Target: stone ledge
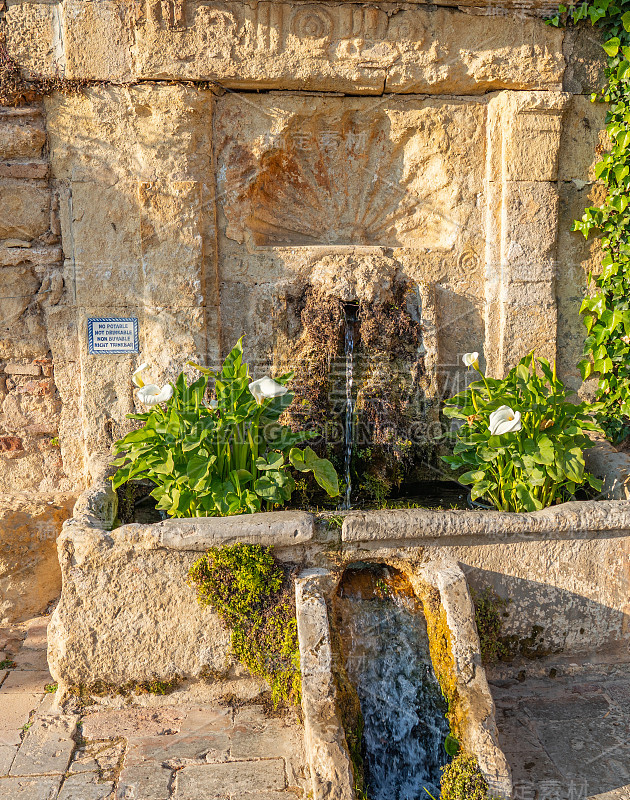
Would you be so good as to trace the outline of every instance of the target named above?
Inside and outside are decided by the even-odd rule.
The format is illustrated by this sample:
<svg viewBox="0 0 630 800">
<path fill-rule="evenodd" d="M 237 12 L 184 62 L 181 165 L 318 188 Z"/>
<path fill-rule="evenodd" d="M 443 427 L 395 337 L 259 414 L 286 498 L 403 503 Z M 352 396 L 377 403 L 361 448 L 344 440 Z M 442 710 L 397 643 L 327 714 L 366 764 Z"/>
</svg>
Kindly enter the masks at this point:
<svg viewBox="0 0 630 800">
<path fill-rule="evenodd" d="M 518 513 L 494 511 L 461 511 L 397 510 L 358 512 L 351 513 L 345 518 L 342 529 L 342 542 L 435 540 L 450 537 L 482 537 L 486 539 L 508 539 L 545 537 L 550 539 L 563 538 L 568 534 L 573 538 L 582 538 L 599 533 L 613 533 L 626 536 L 630 530 L 630 501 L 576 501 L 562 504 L 531 513 Z"/>
</svg>

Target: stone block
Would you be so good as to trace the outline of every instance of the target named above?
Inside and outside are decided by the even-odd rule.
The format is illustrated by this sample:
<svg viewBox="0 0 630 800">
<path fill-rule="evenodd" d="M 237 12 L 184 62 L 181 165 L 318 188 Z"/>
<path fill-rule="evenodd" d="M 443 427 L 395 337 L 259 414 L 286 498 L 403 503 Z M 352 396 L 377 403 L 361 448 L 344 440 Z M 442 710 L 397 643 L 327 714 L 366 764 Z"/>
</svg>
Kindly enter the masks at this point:
<svg viewBox="0 0 630 800">
<path fill-rule="evenodd" d="M 63 73 L 64 59 L 62 39 L 62 12 L 61 5 L 57 3 L 10 2 L 4 16 L 3 25 L 8 53 L 27 74 L 54 76 Z"/>
<path fill-rule="evenodd" d="M 65 773 L 75 746 L 73 735 L 76 728 L 76 715 L 38 715 L 31 726 L 27 731 L 11 768 L 10 774 L 14 776 L 44 774 Z"/>
<path fill-rule="evenodd" d="M 10 178 L 32 180 L 40 180 L 48 177 L 49 168 L 47 163 L 42 163 L 33 162 L 29 163 L 0 163 L 0 178 Z"/>
<path fill-rule="evenodd" d="M 9 674 L 3 683 L 1 689 L 2 694 L 8 693 L 13 694 L 17 693 L 44 694 L 45 690 L 45 686 L 51 682 L 51 677 L 49 671 L 35 671 L 20 669 L 13 669 Z"/>
<path fill-rule="evenodd" d="M 559 179 L 563 181 L 575 180 L 578 186 L 583 186 L 582 181 L 595 181 L 594 167 L 601 160 L 600 154 L 610 150 L 611 144 L 605 129 L 605 120 L 608 109 L 608 104 L 590 102 L 589 96 L 574 95 L 564 116 L 560 146 Z"/>
<path fill-rule="evenodd" d="M 576 95 L 588 95 L 599 90 L 606 85 L 605 71 L 607 64 L 607 57 L 602 47 L 602 35 L 598 28 L 584 21 L 580 26 L 566 29 L 562 48 L 567 62 L 563 78 L 563 89 Z"/>
<path fill-rule="evenodd" d="M 0 423 L 9 433 L 27 433 L 31 427 L 35 425 L 37 435 L 47 435 L 55 436 L 58 431 L 60 408 L 59 400 L 48 392 L 44 393 L 40 391 L 34 386 L 35 391 L 11 392 L 3 401 L 0 413 Z"/>
<path fill-rule="evenodd" d="M 154 762 L 127 767 L 122 770 L 119 780 L 117 789 L 116 800 L 125 800 L 129 797 L 137 797 L 143 800 L 166 800 L 172 796 L 171 792 L 172 770 Z"/>
<path fill-rule="evenodd" d="M 130 87 L 96 87 L 80 95 L 45 98 L 52 175 L 59 180 L 95 182 L 105 186 L 123 185 L 135 180 L 147 182 L 160 180 L 177 181 L 190 180 L 207 181 L 212 174 L 211 143 L 213 94 L 209 91 L 188 87 L 159 84 Z M 84 145 L 86 140 L 91 141 L 89 150 Z"/>
<path fill-rule="evenodd" d="M 46 140 L 46 135 L 42 125 L 37 124 L 33 121 L 24 121 L 20 122 L 10 118 L 6 120 L 0 111 L 0 158 L 5 159 L 39 157 Z"/>
<path fill-rule="evenodd" d="M 17 752 L 18 746 L 16 745 L 0 744 L 0 777 L 3 777 L 7 775 Z"/>
<path fill-rule="evenodd" d="M 30 715 L 37 707 L 41 700 L 41 694 L 3 693 L 0 688 L 0 701 L 2 708 L 2 717 L 0 721 L 0 745 L 9 746 L 20 745 L 22 728 L 28 723 Z"/>
<path fill-rule="evenodd" d="M 14 238 L 29 241 L 42 235 L 50 228 L 50 193 L 47 187 L 40 187 L 24 181 L 1 179 L 0 184 L 0 239 Z"/>
<path fill-rule="evenodd" d="M 208 800 L 225 795 L 242 797 L 251 792 L 282 791 L 286 787 L 283 761 L 279 758 L 260 761 L 247 761 L 185 767 L 177 772 L 175 797 L 179 800 Z"/>
<path fill-rule="evenodd" d="M 133 79 L 133 64 L 134 24 L 136 16 L 136 6 L 124 0 L 102 0 L 96 3 L 86 3 L 81 0 L 65 0 L 63 8 L 66 22 L 65 26 L 64 47 L 66 62 L 66 78 L 98 78 L 107 75 L 107 80 L 121 83 Z"/>
<path fill-rule="evenodd" d="M 40 286 L 40 282 L 31 267 L 25 266 L 15 266 L 0 268 L 0 294 L 3 298 L 2 307 L 0 311 L 0 331 L 12 331 L 15 327 L 33 299 Z"/>
<path fill-rule="evenodd" d="M 57 800 L 110 800 L 114 787 L 114 783 L 100 780 L 97 774 L 89 774 L 79 775 L 81 776 L 70 776 L 65 779 L 58 796 Z"/>
<path fill-rule="evenodd" d="M 144 290 L 147 303 L 153 306 L 164 306 L 168 308 L 189 308 L 205 304 L 205 287 L 203 281 L 203 245 L 201 216 L 203 211 L 201 185 L 193 181 L 175 182 L 143 183 L 139 184 L 139 202 L 142 209 L 141 232 L 142 261 L 145 278 Z"/>
<path fill-rule="evenodd" d="M 508 272 L 508 281 L 544 281 L 549 282 L 553 280 L 556 241 L 557 231 L 554 222 L 558 213 L 558 191 L 555 183 L 547 182 L 511 181 L 504 184 L 502 218 L 502 249 Z"/>
<path fill-rule="evenodd" d="M 14 777 L 0 778 L 0 797 L 15 800 L 50 800 L 55 797 L 61 783 L 62 775 L 56 776 L 28 777 Z"/>
<path fill-rule="evenodd" d="M 73 267 L 77 304 L 82 305 L 97 305 L 108 306 L 138 303 L 143 295 L 143 271 L 140 252 L 140 226 L 139 211 L 132 187 L 121 185 L 109 187 L 89 182 L 77 182 L 72 184 L 72 196 L 74 219 L 70 233 L 73 244 Z"/>
<path fill-rule="evenodd" d="M 557 113 L 539 113 L 525 111 L 517 114 L 512 123 L 509 137 L 506 142 L 504 154 L 504 180 L 515 181 L 553 181 L 557 179 L 558 169 L 560 140 L 562 128 L 562 116 Z"/>
<path fill-rule="evenodd" d="M 37 376 L 41 375 L 41 369 L 39 365 L 34 363 L 16 362 L 8 362 L 4 368 L 5 373 L 13 375 L 22 375 Z"/>
<path fill-rule="evenodd" d="M 152 533 L 142 544 L 126 538 L 126 528 L 117 528 L 108 535 L 75 525 L 66 527 L 59 544 L 59 555 L 63 562 L 63 571 L 76 589 L 64 594 L 53 615 L 49 629 L 49 663 L 54 680 L 73 685 L 101 679 L 117 685 L 133 680 L 169 679 L 176 675 L 183 677 L 197 677 L 204 666 L 223 673 L 229 664 L 230 635 L 213 611 L 200 607 L 191 588 L 186 587 L 187 572 L 195 557 L 192 552 L 173 552 L 165 563 L 159 552 L 151 549 L 158 541 Z M 76 564 L 70 567 L 62 541 L 77 541 Z M 77 606 L 95 594 L 103 599 L 96 607 L 92 603 L 77 617 Z M 96 627 L 104 632 L 95 641 L 88 632 Z M 163 611 L 166 597 L 170 611 L 165 619 Z M 113 586 L 121 586 L 122 595 L 112 591 Z M 142 640 L 147 645 L 137 647 Z"/>
<path fill-rule="evenodd" d="M 4 495 L 0 504 L 0 606 L 0 619 L 3 623 L 22 620 L 42 612 L 51 601 L 56 598 L 61 588 L 61 579 L 56 550 L 56 540 L 63 522 L 71 515 L 75 497 L 69 494 L 27 495 L 13 495 Z"/>
</svg>

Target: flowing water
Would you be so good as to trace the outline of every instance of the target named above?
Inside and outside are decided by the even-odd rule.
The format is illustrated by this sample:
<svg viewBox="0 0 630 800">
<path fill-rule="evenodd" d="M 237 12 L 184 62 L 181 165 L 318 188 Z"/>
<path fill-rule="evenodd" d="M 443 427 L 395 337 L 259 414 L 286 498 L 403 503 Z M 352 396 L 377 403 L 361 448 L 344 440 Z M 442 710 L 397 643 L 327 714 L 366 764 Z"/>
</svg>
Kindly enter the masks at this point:
<svg viewBox="0 0 630 800">
<path fill-rule="evenodd" d="M 353 436 L 354 420 L 353 383 L 355 330 L 358 310 L 354 304 L 349 304 L 344 307 L 345 325 L 345 366 L 346 388 L 345 417 L 345 442 L 344 461 L 345 495 L 341 505 L 341 510 L 348 510 L 351 506 L 351 471 Z"/>
<path fill-rule="evenodd" d="M 421 608 L 406 580 L 389 568 L 374 567 L 347 570 L 338 600 L 342 638 L 348 676 L 357 690 L 364 720 L 363 752 L 366 783 L 370 800 L 429 800 L 425 788 L 439 798 L 440 767 L 449 761 L 443 745 L 450 728 L 445 718 L 446 705 L 431 665 L 426 624 Z"/>
</svg>

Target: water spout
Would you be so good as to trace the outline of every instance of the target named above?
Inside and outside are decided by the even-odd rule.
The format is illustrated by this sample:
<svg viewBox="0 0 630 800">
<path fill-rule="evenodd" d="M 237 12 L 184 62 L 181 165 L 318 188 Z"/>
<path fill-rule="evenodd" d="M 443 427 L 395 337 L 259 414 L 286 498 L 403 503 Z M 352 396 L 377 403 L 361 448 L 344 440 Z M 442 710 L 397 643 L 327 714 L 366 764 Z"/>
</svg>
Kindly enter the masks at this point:
<svg viewBox="0 0 630 800">
<path fill-rule="evenodd" d="M 341 505 L 341 510 L 349 510 L 351 506 L 351 470 L 354 423 L 353 381 L 355 329 L 359 310 L 358 303 L 345 303 L 343 307 L 345 323 L 345 366 L 346 388 L 345 415 L 345 438 L 344 463 L 345 495 Z"/>
</svg>

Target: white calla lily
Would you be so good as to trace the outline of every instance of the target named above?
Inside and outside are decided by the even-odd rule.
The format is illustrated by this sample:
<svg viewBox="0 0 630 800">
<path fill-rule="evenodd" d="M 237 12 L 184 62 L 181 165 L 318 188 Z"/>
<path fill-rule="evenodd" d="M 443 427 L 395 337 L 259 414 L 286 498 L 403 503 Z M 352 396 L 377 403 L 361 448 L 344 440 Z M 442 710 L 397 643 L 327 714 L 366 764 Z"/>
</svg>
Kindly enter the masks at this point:
<svg viewBox="0 0 630 800">
<path fill-rule="evenodd" d="M 144 383 L 140 376 L 140 373 L 148 368 L 148 362 L 144 362 L 132 373 L 132 382 L 136 387 L 141 388 L 144 386 Z"/>
<path fill-rule="evenodd" d="M 137 393 L 138 399 L 145 405 L 150 407 L 162 402 L 168 401 L 173 396 L 173 388 L 169 383 L 160 389 L 157 385 L 148 384 L 142 386 Z"/>
<path fill-rule="evenodd" d="M 489 425 L 491 435 L 499 436 L 507 433 L 520 431 L 522 427 L 521 419 L 521 415 L 519 411 L 515 411 L 508 406 L 503 405 L 490 414 Z"/>
<path fill-rule="evenodd" d="M 463 353 L 462 360 L 466 367 L 471 368 L 478 369 L 479 365 L 479 352 Z"/>
<path fill-rule="evenodd" d="M 265 400 L 285 395 L 289 391 L 286 387 L 267 376 L 263 377 L 249 384 L 249 390 L 259 405 Z"/>
</svg>

